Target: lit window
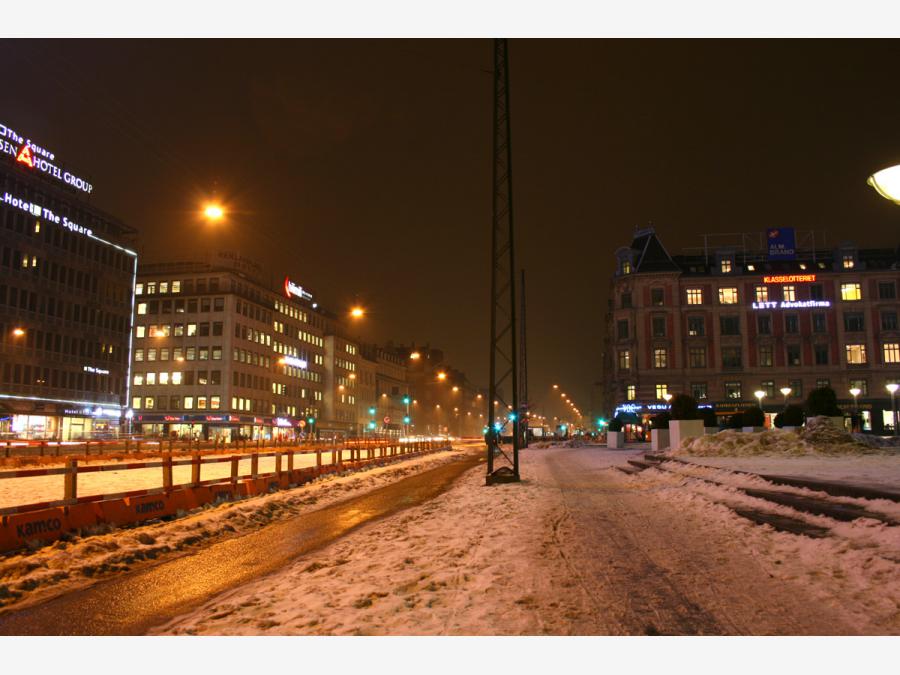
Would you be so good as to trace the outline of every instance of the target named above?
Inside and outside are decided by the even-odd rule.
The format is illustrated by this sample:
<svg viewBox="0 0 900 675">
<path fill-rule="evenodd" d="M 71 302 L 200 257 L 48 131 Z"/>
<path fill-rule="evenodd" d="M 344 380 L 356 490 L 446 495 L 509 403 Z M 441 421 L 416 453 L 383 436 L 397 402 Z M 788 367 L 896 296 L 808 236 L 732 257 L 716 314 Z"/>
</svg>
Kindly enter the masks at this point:
<svg viewBox="0 0 900 675">
<path fill-rule="evenodd" d="M 155 401 L 153 397 L 145 397 L 144 402 L 144 408 L 150 410 L 154 409 L 155 405 Z"/>
<path fill-rule="evenodd" d="M 702 289 L 696 288 L 692 289 L 687 289 L 687 304 L 692 305 L 699 305 L 703 303 L 702 293 Z"/>
<path fill-rule="evenodd" d="M 724 386 L 725 390 L 725 397 L 729 399 L 734 399 L 739 400 L 742 398 L 741 387 L 741 382 L 726 382 Z"/>
<path fill-rule="evenodd" d="M 664 400 L 666 395 L 668 394 L 667 384 L 656 384 L 655 388 L 656 390 L 656 398 L 659 399 Z"/>
<path fill-rule="evenodd" d="M 626 371 L 630 369 L 631 363 L 631 357 L 629 349 L 624 351 L 619 351 L 618 356 L 618 360 L 619 370 Z"/>
<path fill-rule="evenodd" d="M 183 407 L 188 410 L 193 408 L 194 397 L 192 396 L 185 396 L 183 400 Z"/>
<path fill-rule="evenodd" d="M 860 283 L 855 282 L 853 283 L 843 283 L 841 286 L 841 298 L 845 301 L 856 301 L 861 300 L 861 287 Z"/>
<path fill-rule="evenodd" d="M 143 374 L 141 373 L 135 373 L 133 377 L 133 385 L 135 386 L 139 386 L 143 385 L 144 379 Z"/>
<path fill-rule="evenodd" d="M 854 269 L 855 263 L 853 255 L 845 254 L 842 257 L 842 269 Z"/>
<path fill-rule="evenodd" d="M 220 409 L 220 395 L 213 395 L 210 399 L 210 408 L 214 410 Z"/>
<path fill-rule="evenodd" d="M 853 364 L 857 365 L 866 363 L 866 355 L 865 344 L 849 344 L 845 346 L 847 362 L 849 364 Z"/>
<path fill-rule="evenodd" d="M 667 368 L 667 349 L 663 348 L 654 349 L 654 368 Z"/>
<path fill-rule="evenodd" d="M 632 267 L 630 262 L 628 261 L 624 261 L 622 265 L 622 273 L 626 275 L 631 273 L 632 271 Z"/>
<path fill-rule="evenodd" d="M 136 396 L 132 398 L 132 408 L 136 410 L 139 410 L 141 406 L 142 398 L 138 396 Z"/>
<path fill-rule="evenodd" d="M 169 373 L 167 372 L 160 372 L 159 375 L 159 384 L 162 385 L 167 385 L 169 382 Z"/>
<path fill-rule="evenodd" d="M 632 401 L 636 399 L 636 389 L 635 385 L 631 384 L 632 385 L 627 385 L 626 390 L 626 398 L 628 401 Z"/>
<path fill-rule="evenodd" d="M 198 396 L 197 399 L 197 408 L 201 410 L 206 409 L 207 407 L 207 397 L 205 396 Z"/>
<path fill-rule="evenodd" d="M 182 372 L 178 371 L 172 372 L 171 383 L 174 385 L 180 385 L 182 381 Z"/>
<path fill-rule="evenodd" d="M 732 260 L 728 258 L 720 260 L 720 272 L 724 274 L 731 273 L 733 265 L 732 264 Z"/>
<path fill-rule="evenodd" d="M 144 290 L 144 284 L 142 283 L 137 283 L 135 286 L 135 295 L 142 295 Z"/>
<path fill-rule="evenodd" d="M 159 293 L 162 294 L 168 293 L 168 290 L 169 286 L 168 282 L 163 281 L 159 283 Z"/>
<path fill-rule="evenodd" d="M 137 311 L 138 315 L 145 315 L 147 312 L 147 303 L 141 302 L 143 303 L 138 303 L 137 307 Z"/>
<path fill-rule="evenodd" d="M 135 337 L 138 338 L 144 338 L 145 336 L 146 327 L 142 325 L 140 325 L 135 327 Z"/>
<path fill-rule="evenodd" d="M 135 349 L 134 352 L 134 360 L 137 361 L 143 361 L 144 359 L 144 350 L 142 349 Z"/>
<path fill-rule="evenodd" d="M 883 343 L 883 362 L 886 364 L 900 363 L 900 343 L 895 342 L 893 343 Z"/>
<path fill-rule="evenodd" d="M 197 324 L 195 323 L 191 323 L 187 324 L 187 336 L 189 337 L 196 336 L 197 334 Z"/>
<path fill-rule="evenodd" d="M 783 293 L 783 301 L 795 301 L 796 297 L 795 286 L 791 285 L 786 285 L 782 287 Z"/>
<path fill-rule="evenodd" d="M 173 294 L 176 293 L 180 293 L 181 291 L 181 281 L 177 280 L 171 282 L 171 291 Z"/>
<path fill-rule="evenodd" d="M 737 304 L 738 302 L 738 289 L 735 287 L 724 287 L 719 289 L 719 302 L 724 305 Z"/>
<path fill-rule="evenodd" d="M 155 385 L 156 383 L 156 373 L 154 372 L 148 372 L 146 375 L 146 384 L 149 385 Z"/>
<path fill-rule="evenodd" d="M 156 361 L 157 359 L 157 352 L 156 348 L 149 348 L 147 351 L 147 360 L 150 361 Z"/>
<path fill-rule="evenodd" d="M 147 294 L 155 294 L 156 292 L 156 282 L 149 282 L 146 284 Z"/>
</svg>

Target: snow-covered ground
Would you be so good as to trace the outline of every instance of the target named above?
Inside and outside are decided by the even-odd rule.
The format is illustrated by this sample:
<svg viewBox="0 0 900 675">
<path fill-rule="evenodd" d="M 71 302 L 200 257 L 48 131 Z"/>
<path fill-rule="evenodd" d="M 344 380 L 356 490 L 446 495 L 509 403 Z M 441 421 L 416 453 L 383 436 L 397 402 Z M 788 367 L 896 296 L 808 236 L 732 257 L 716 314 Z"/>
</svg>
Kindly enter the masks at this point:
<svg viewBox="0 0 900 675">
<path fill-rule="evenodd" d="M 88 584 L 103 576 L 128 570 L 148 561 L 159 560 L 222 538 L 245 533 L 274 521 L 289 518 L 371 490 L 458 458 L 473 449 L 435 452 L 383 466 L 341 475 L 330 475 L 296 488 L 234 502 L 206 506 L 175 520 L 128 528 L 99 527 L 82 537 L 74 536 L 25 554 L 20 553 L 0 557 L 0 607 L 28 601 Z M 265 470 L 261 459 L 260 470 Z"/>
<path fill-rule="evenodd" d="M 144 489 L 161 488 L 163 477 L 162 468 L 155 468 L 97 472 L 78 474 L 78 496 L 113 494 Z M 64 476 L 59 475 L 0 479 L 0 508 L 54 501 L 63 499 Z M 229 478 L 231 470 L 230 462 L 221 462 L 201 465 L 201 480 L 224 479 Z M 191 483 L 191 466 L 184 465 L 172 468 L 174 485 Z M 316 453 L 295 453 L 294 458 L 294 468 L 316 466 Z M 275 472 L 275 457 L 262 457 L 258 460 L 260 473 Z M 239 475 L 249 475 L 251 471 L 251 459 L 248 453 L 239 461 Z M 143 463 L 160 462 L 159 457 L 136 461 L 130 460 L 126 463 Z M 322 452 L 322 464 L 331 463 L 331 452 Z M 233 456 L 227 453 L 220 455 L 206 455 L 204 459 Z M 282 468 L 287 467 L 287 458 L 282 456 Z M 177 456 L 176 461 L 189 459 L 189 457 Z M 100 464 L 115 464 L 115 462 L 101 461 Z M 39 468 L 50 468 L 55 465 L 46 465 Z M 349 454 L 344 451 L 345 462 Z"/>
<path fill-rule="evenodd" d="M 428 503 L 367 526 L 273 574 L 211 599 L 207 604 L 157 630 L 169 634 L 717 634 L 875 634 L 900 632 L 900 548 L 896 528 L 871 519 L 842 524 L 817 515 L 808 518 L 829 529 L 829 536 L 819 539 L 782 533 L 741 518 L 722 503 L 749 499 L 728 486 L 713 486 L 697 477 L 651 469 L 630 477 L 613 468 L 636 455 L 635 451 L 553 447 L 522 452 L 522 483 L 484 487 L 483 470 L 473 469 L 446 493 Z M 867 508 L 894 516 L 896 503 L 866 503 Z M 726 482 L 736 475 L 710 469 L 692 469 Z"/>
<path fill-rule="evenodd" d="M 679 458 L 695 463 L 708 466 L 767 475 L 801 478 L 805 478 L 864 486 L 900 493 L 900 455 L 827 456 L 823 457 L 799 456 L 780 457 L 770 456 L 728 457 L 691 456 L 682 454 Z"/>
</svg>

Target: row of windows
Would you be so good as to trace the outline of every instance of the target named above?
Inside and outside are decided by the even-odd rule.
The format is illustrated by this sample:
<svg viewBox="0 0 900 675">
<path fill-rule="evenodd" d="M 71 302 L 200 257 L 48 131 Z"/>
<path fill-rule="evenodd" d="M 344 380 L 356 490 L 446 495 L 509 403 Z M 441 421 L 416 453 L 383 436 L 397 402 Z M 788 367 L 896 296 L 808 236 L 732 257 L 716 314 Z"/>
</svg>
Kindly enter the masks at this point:
<svg viewBox="0 0 900 675">
<path fill-rule="evenodd" d="M 132 377 L 134 386 L 181 385 L 190 386 L 197 385 L 202 386 L 222 384 L 222 370 L 189 370 L 187 371 L 165 371 L 135 372 Z"/>
<path fill-rule="evenodd" d="M 740 315 L 725 315 L 720 317 L 720 335 L 740 335 Z M 844 331 L 849 332 L 865 332 L 865 315 L 861 313 L 844 313 Z M 704 316 L 687 316 L 687 334 L 691 337 L 702 337 L 706 335 L 706 322 Z M 881 331 L 891 331 L 898 330 L 898 315 L 896 311 L 880 311 L 879 316 Z M 668 337 L 667 316 L 661 315 L 651 317 L 651 337 Z M 773 316 L 769 314 L 756 314 L 757 333 L 761 335 L 771 335 L 773 328 Z M 785 334 L 796 334 L 800 332 L 800 315 L 786 313 L 783 318 Z M 827 318 L 824 313 L 816 312 L 811 315 L 812 333 L 827 333 Z M 619 319 L 617 323 L 617 339 L 626 339 L 630 338 L 630 322 L 626 319 Z"/>
<path fill-rule="evenodd" d="M 174 411 L 183 410 L 221 410 L 221 395 L 206 395 L 190 396 L 176 396 L 136 396 L 132 397 L 132 408 L 137 411 L 142 410 L 170 410 Z"/>
<path fill-rule="evenodd" d="M 51 261 L 40 260 L 37 255 L 25 253 L 4 247 L 0 259 L 4 267 L 21 272 L 29 272 L 33 278 L 42 277 L 46 280 L 81 292 L 97 294 L 98 290 L 98 276 Z"/>
<path fill-rule="evenodd" d="M 198 337 L 223 336 L 223 322 L 201 322 L 199 323 L 153 324 L 148 326 L 142 325 L 135 326 L 135 337 L 140 340 L 146 337 L 153 338 L 180 337 Z"/>
<path fill-rule="evenodd" d="M 773 380 L 760 381 L 758 387 L 753 388 L 754 396 L 756 391 L 763 391 L 766 398 L 775 398 L 780 395 L 785 400 L 792 399 L 802 399 L 804 395 L 803 380 L 790 380 L 784 390 L 780 388 L 776 389 L 776 384 Z M 728 381 L 723 384 L 724 398 L 732 400 L 744 400 L 744 391 L 742 381 Z M 689 384 L 690 390 L 690 395 L 698 401 L 708 400 L 709 396 L 708 382 L 694 382 Z M 850 379 L 848 383 L 848 391 L 854 389 L 860 390 L 858 396 L 866 397 L 868 393 L 868 381 L 864 379 Z M 667 383 L 658 383 L 654 385 L 657 400 L 665 400 L 670 391 Z M 625 387 L 625 396 L 628 401 L 636 401 L 636 385 L 628 383 Z M 830 379 L 820 378 L 815 381 L 815 388 L 830 387 Z M 890 380 L 886 384 L 898 381 Z"/>
<path fill-rule="evenodd" d="M 308 314 L 302 310 L 296 307 L 280 301 L 281 300 L 275 300 L 275 308 L 277 312 L 284 314 L 292 318 L 297 319 L 305 323 L 308 323 Z"/>
<path fill-rule="evenodd" d="M 334 358 L 335 366 L 351 372 L 356 372 L 356 364 L 353 362 L 345 359 L 339 358 Z"/>
<path fill-rule="evenodd" d="M 91 340 L 53 332 L 36 329 L 27 329 L 24 336 L 16 337 L 12 331 L 20 326 L 0 324 L 0 343 L 8 343 L 14 345 L 20 345 L 30 349 L 72 356 L 78 356 L 90 361 L 102 361 L 106 363 L 124 363 L 126 349 L 116 349 L 113 344 L 104 342 L 96 342 Z"/>
<path fill-rule="evenodd" d="M 220 312 L 225 310 L 225 298 L 221 296 L 214 297 L 204 296 L 205 297 L 153 300 L 137 303 L 136 310 L 138 315 L 156 314 L 185 313 L 194 314 L 198 312 Z"/>
<path fill-rule="evenodd" d="M 114 377 L 81 371 L 71 371 L 26 364 L 4 362 L 2 370 L 2 382 L 8 384 L 36 386 L 62 390 L 92 392 L 118 395 L 121 391 L 122 382 L 125 378 Z"/>
<path fill-rule="evenodd" d="M 721 351 L 721 363 L 723 368 L 739 368 L 743 366 L 742 348 L 738 346 L 722 346 Z M 864 365 L 868 363 L 865 344 L 846 344 L 845 349 L 846 363 L 852 365 Z M 688 348 L 688 368 L 708 368 L 707 347 L 698 346 Z M 881 345 L 882 364 L 900 364 L 900 342 L 886 342 Z M 663 369 L 670 367 L 669 349 L 662 347 L 652 349 L 652 368 Z M 775 346 L 771 345 L 758 345 L 758 366 L 763 367 L 773 367 Z M 801 345 L 785 345 L 785 363 L 789 366 L 802 366 Z M 813 365 L 829 365 L 829 344 L 813 344 Z M 636 367 L 631 350 L 619 350 L 617 364 L 619 370 L 624 372 Z"/>
<path fill-rule="evenodd" d="M 272 347 L 272 336 L 257 330 L 251 327 L 240 324 L 235 324 L 234 338 L 242 339 L 262 345 Z"/>
<path fill-rule="evenodd" d="M 100 265 L 130 274 L 133 270 L 134 258 L 112 247 L 79 234 L 71 232 L 62 227 L 36 219 L 20 211 L 5 206 L 0 214 L 6 229 L 28 237 L 39 242 L 41 247 L 52 246 L 66 253 L 67 257 L 78 256 Z M 28 195 L 28 199 L 36 201 L 52 209 L 59 215 L 66 215 L 82 225 L 91 227 L 95 232 L 108 229 L 95 215 L 77 209 L 74 214 L 66 205 L 19 184 L 14 187 L 7 181 L 10 190 L 21 195 L 23 191 Z"/>
<path fill-rule="evenodd" d="M 124 333 L 128 318 L 125 314 L 116 314 L 96 308 L 72 302 L 65 302 L 57 297 L 4 284 L 0 284 L 0 306 L 29 311 L 42 316 L 56 318 L 81 324 L 93 328 Z"/>
<path fill-rule="evenodd" d="M 793 301 L 801 300 L 797 286 L 788 284 L 778 287 L 781 289 L 780 296 L 767 285 L 759 285 L 754 288 L 754 301 L 759 302 L 767 302 L 776 300 Z M 848 282 L 840 284 L 840 293 L 842 301 L 855 301 L 862 300 L 862 290 L 860 282 Z M 719 305 L 739 304 L 738 287 L 719 287 L 717 291 Z M 878 299 L 883 300 L 894 300 L 897 296 L 895 282 L 878 282 Z M 703 288 L 686 288 L 685 299 L 687 305 L 704 305 L 705 301 Z M 808 297 L 802 298 L 812 300 L 825 300 L 824 286 L 820 284 L 810 284 Z M 651 306 L 665 306 L 665 294 L 663 288 L 651 288 Z M 621 308 L 633 308 L 632 292 L 623 292 L 620 297 Z"/>
<path fill-rule="evenodd" d="M 199 294 L 219 292 L 220 280 L 217 276 L 208 279 L 204 278 L 197 279 L 175 280 L 143 281 L 135 283 L 135 295 L 178 294 L 182 293 L 191 294 L 195 292 Z"/>
<path fill-rule="evenodd" d="M 151 361 L 169 361 L 171 355 L 171 360 L 179 362 L 184 361 L 193 361 L 222 360 L 222 345 L 196 345 L 190 346 L 167 348 L 135 348 L 134 353 L 134 362 Z"/>
</svg>

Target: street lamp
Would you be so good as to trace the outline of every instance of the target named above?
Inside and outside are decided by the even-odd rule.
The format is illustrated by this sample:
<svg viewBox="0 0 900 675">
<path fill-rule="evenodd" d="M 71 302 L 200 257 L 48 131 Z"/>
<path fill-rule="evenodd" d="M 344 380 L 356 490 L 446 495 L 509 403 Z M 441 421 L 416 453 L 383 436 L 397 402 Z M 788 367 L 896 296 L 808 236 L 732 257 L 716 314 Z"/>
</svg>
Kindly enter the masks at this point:
<svg viewBox="0 0 900 675">
<path fill-rule="evenodd" d="M 365 311 L 361 306 L 354 306 L 350 311 L 350 316 L 355 319 L 363 318 Z"/>
<path fill-rule="evenodd" d="M 793 388 L 789 387 L 782 387 L 780 390 L 784 397 L 784 403 L 786 404 L 787 397 L 791 394 Z"/>
<path fill-rule="evenodd" d="M 210 202 L 205 205 L 203 209 L 203 215 L 205 219 L 211 222 L 215 222 L 223 219 L 225 215 L 224 209 L 219 203 Z"/>
<path fill-rule="evenodd" d="M 671 394 L 667 392 L 665 393 L 664 393 L 662 398 L 667 402 L 665 403 L 669 403 L 672 398 L 672 394 Z"/>
<path fill-rule="evenodd" d="M 896 165 L 876 172 L 867 179 L 867 183 L 875 189 L 879 195 L 899 205 L 900 205 L 900 165 Z"/>
<path fill-rule="evenodd" d="M 410 353 L 409 358 L 412 360 L 418 360 L 421 358 L 421 354 L 417 351 L 414 351 Z"/>
<path fill-rule="evenodd" d="M 854 408 L 858 413 L 858 405 L 857 396 L 861 393 L 861 389 L 857 387 L 849 388 L 849 393 L 853 396 L 854 400 Z"/>
<path fill-rule="evenodd" d="M 896 403 L 896 393 L 900 386 L 896 383 L 890 383 L 885 386 L 891 395 L 892 418 L 893 426 L 893 434 L 898 436 L 898 423 Z"/>
<path fill-rule="evenodd" d="M 765 396 L 766 396 L 766 392 L 762 390 L 757 390 L 754 392 L 754 396 L 758 399 L 758 404 L 761 409 L 762 406 L 762 401 Z"/>
<path fill-rule="evenodd" d="M 24 329 L 20 327 L 17 327 L 12 330 L 12 335 L 16 338 L 22 337 L 26 334 Z"/>
</svg>

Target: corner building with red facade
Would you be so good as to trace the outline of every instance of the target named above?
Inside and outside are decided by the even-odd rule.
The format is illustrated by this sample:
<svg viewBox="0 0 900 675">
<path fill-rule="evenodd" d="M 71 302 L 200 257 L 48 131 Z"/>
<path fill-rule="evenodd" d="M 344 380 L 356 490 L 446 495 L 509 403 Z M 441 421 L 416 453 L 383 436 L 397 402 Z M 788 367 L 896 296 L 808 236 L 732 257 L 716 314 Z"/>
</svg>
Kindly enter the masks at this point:
<svg viewBox="0 0 900 675">
<path fill-rule="evenodd" d="M 830 386 L 837 392 L 840 406 L 848 416 L 858 409 L 863 430 L 889 434 L 892 429 L 892 402 L 886 384 L 900 382 L 900 333 L 898 329 L 900 270 L 900 249 L 859 249 L 849 243 L 830 250 L 797 250 L 788 261 L 770 258 L 763 245 L 708 248 L 698 255 L 670 255 L 653 229 L 637 230 L 631 245 L 616 250 L 616 269 L 611 282 L 604 353 L 604 404 L 610 414 L 622 414 L 635 425 L 645 425 L 650 414 L 667 408 L 665 394 L 688 393 L 722 417 L 757 404 L 756 392 L 763 392 L 762 406 L 770 417 L 789 403 L 801 403 L 815 387 Z M 849 390 L 859 389 L 855 401 Z M 752 242 L 754 234 L 740 238 Z"/>
</svg>

